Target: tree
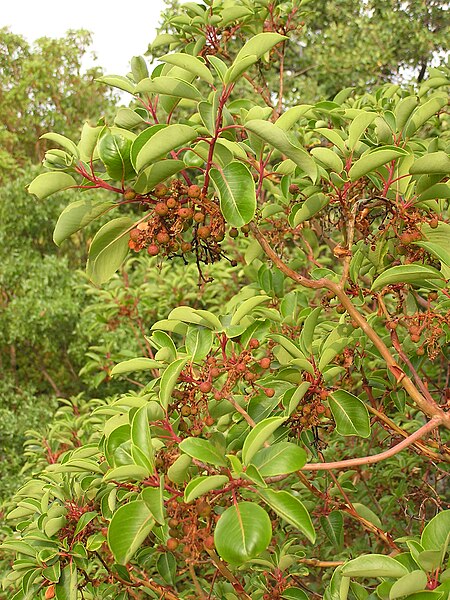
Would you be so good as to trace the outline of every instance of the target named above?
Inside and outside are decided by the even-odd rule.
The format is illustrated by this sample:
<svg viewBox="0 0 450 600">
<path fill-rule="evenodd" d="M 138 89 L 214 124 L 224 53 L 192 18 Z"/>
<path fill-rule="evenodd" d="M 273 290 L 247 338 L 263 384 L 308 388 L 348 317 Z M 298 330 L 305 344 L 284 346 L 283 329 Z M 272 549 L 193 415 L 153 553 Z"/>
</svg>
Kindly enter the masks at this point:
<svg viewBox="0 0 450 600">
<path fill-rule="evenodd" d="M 91 43 L 91 34 L 85 30 L 69 31 L 65 37 L 59 39 L 41 38 L 31 45 L 21 36 L 12 33 L 6 28 L 0 29 L 0 108 L 2 116 L 0 135 L 2 150 L 0 156 L 3 177 L 29 161 L 36 162 L 41 160 L 48 143 L 40 138 L 42 134 L 53 128 L 70 136 L 75 134 L 85 119 L 102 117 L 103 111 L 107 111 L 112 96 L 106 86 L 93 86 L 94 82 L 101 74 L 100 68 L 92 68 L 82 72 L 82 61 Z"/>
<path fill-rule="evenodd" d="M 220 310 L 181 305 L 150 326 L 143 355 L 120 362 L 110 371 L 113 378 L 138 372 L 145 377 L 145 386 L 110 401 L 68 402 L 43 444 L 37 431 L 29 435 L 37 473 L 14 497 L 8 519 L 19 523 L 1 547 L 18 555 L 3 584 L 20 598 L 139 598 L 143 597 L 252 599 L 307 598 L 307 592 L 331 597 L 367 599 L 376 585 L 379 598 L 444 598 L 448 593 L 447 559 L 450 513 L 437 478 L 449 461 L 448 436 L 450 417 L 442 374 L 448 370 L 448 232 L 449 171 L 448 134 L 439 135 L 447 118 L 449 71 L 436 67 L 416 90 L 390 84 L 361 96 L 347 91 L 331 101 L 283 108 L 283 69 L 277 71 L 278 91 L 242 96 L 246 84 L 257 87 L 257 74 L 269 64 L 281 64 L 290 38 L 278 32 L 290 21 L 303 18 L 295 3 L 260 4 L 251 14 L 216 4 L 188 4 L 183 15 L 184 29 L 199 35 L 180 52 L 181 40 L 160 37 L 157 44 L 174 43 L 177 51 L 163 55 L 150 76 L 144 59 L 134 57 L 130 76 L 106 76 L 103 81 L 133 94 L 137 104 L 118 110 L 112 125 L 85 126 L 78 142 L 52 132 L 46 137 L 63 148 L 47 151 L 43 171 L 28 187 L 42 201 L 68 187 L 109 192 L 96 201 L 82 195 L 63 210 L 53 234 L 58 245 L 100 216 L 109 218 L 92 239 L 86 273 L 98 287 L 114 276 L 129 252 L 148 255 L 152 265 L 175 261 L 197 265 L 200 286 L 210 285 L 210 265 L 227 261 L 246 281 Z M 236 53 L 228 53 L 222 27 L 232 23 L 249 37 Z M 337 567 L 326 587 L 314 570 Z M 431 489 L 433 508 L 426 508 Z M 218 56 L 216 43 L 225 46 Z"/>
</svg>

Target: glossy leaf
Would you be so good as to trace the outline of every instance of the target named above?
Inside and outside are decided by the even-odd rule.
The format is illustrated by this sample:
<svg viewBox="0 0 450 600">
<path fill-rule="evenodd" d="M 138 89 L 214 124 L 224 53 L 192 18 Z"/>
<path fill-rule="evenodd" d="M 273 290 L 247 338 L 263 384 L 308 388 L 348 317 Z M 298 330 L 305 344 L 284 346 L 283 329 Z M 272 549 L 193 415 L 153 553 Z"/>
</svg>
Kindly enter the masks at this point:
<svg viewBox="0 0 450 600">
<path fill-rule="evenodd" d="M 91 197 L 73 202 L 66 207 L 60 215 L 54 230 L 53 237 L 55 244 L 59 246 L 62 242 L 76 232 L 82 229 L 95 219 L 102 215 L 107 213 L 116 204 L 112 201 L 99 200 L 95 201 Z"/>
<path fill-rule="evenodd" d="M 143 500 L 134 500 L 120 507 L 113 515 L 108 530 L 107 541 L 116 562 L 123 565 L 127 564 L 134 554 L 139 548 L 154 526 L 155 521 L 151 513 L 146 504 Z"/>
<path fill-rule="evenodd" d="M 437 514 L 425 527 L 422 533 L 421 540 L 421 544 L 425 550 L 445 550 L 449 543 L 450 539 L 450 510 L 446 510 Z"/>
<path fill-rule="evenodd" d="M 61 577 L 59 581 L 55 586 L 55 594 L 57 600 L 77 600 L 78 596 L 78 588 L 77 569 L 74 563 L 68 563 L 61 572 Z"/>
<path fill-rule="evenodd" d="M 280 425 L 286 421 L 288 417 L 271 417 L 262 421 L 261 421 L 250 431 L 245 440 L 242 451 L 242 460 L 244 465 L 249 464 L 251 460 L 258 450 L 262 447 L 264 443 Z"/>
<path fill-rule="evenodd" d="M 450 156 L 446 153 L 442 151 L 435 152 L 432 152 L 421 157 L 414 161 L 409 170 L 410 173 L 415 175 L 420 174 L 430 174 L 434 173 L 439 174 L 446 174 L 450 173 Z"/>
<path fill-rule="evenodd" d="M 179 444 L 179 448 L 185 453 L 194 458 L 204 463 L 211 464 L 217 467 L 222 466 L 227 467 L 227 462 L 224 453 L 221 453 L 218 448 L 206 440 L 198 438 L 191 437 L 185 439 Z"/>
<path fill-rule="evenodd" d="M 317 167 L 313 158 L 303 149 L 293 144 L 282 129 L 267 121 L 257 119 L 246 122 L 245 128 L 255 134 L 285 155 L 304 171 L 314 183 L 316 181 L 317 173 Z"/>
<path fill-rule="evenodd" d="M 339 156 L 329 148 L 321 147 L 316 147 L 311 150 L 311 154 L 318 160 L 328 168 L 338 173 L 342 172 L 344 168 L 343 162 Z"/>
<path fill-rule="evenodd" d="M 136 371 L 148 370 L 153 369 L 158 369 L 165 366 L 164 364 L 158 361 L 144 357 L 140 357 L 120 362 L 113 367 L 111 371 L 112 376 L 120 374 L 125 373 Z"/>
<path fill-rule="evenodd" d="M 193 326 L 188 328 L 185 340 L 186 351 L 191 357 L 191 362 L 198 362 L 204 359 L 210 351 L 213 343 L 213 332 L 209 329 Z"/>
<path fill-rule="evenodd" d="M 419 591 L 425 590 L 427 585 L 427 576 L 425 572 L 421 570 L 415 570 L 405 575 L 395 582 L 391 588 L 389 595 L 389 600 L 395 600 L 398 598 L 412 594 Z"/>
<path fill-rule="evenodd" d="M 133 220 L 128 217 L 120 217 L 105 224 L 96 234 L 91 244 L 89 251 L 87 267 L 87 274 L 94 283 L 99 284 L 106 282 L 115 272 L 121 265 L 128 253 L 128 242 L 129 238 L 127 233 L 131 228 L 133 224 Z"/>
<path fill-rule="evenodd" d="M 286 39 L 287 37 L 277 33 L 265 32 L 256 35 L 247 41 L 238 53 L 236 57 L 235 62 L 247 56 L 254 55 L 258 58 L 262 57 L 265 53 L 271 49 L 277 44 Z"/>
<path fill-rule="evenodd" d="M 353 150 L 364 132 L 376 118 L 378 114 L 364 111 L 355 117 L 351 123 L 349 127 L 348 134 L 347 146 L 349 150 Z"/>
<path fill-rule="evenodd" d="M 99 157 L 105 165 L 108 175 L 113 179 L 120 181 L 125 180 L 136 174 L 131 162 L 130 154 L 132 141 L 121 135 L 107 133 L 101 137 L 98 143 L 98 151 Z"/>
<path fill-rule="evenodd" d="M 52 171 L 38 175 L 31 183 L 28 188 L 29 193 L 35 195 L 42 200 L 57 192 L 68 188 L 77 184 L 75 180 L 70 174 Z"/>
<path fill-rule="evenodd" d="M 110 75 L 108 76 L 103 76 L 97 79 L 97 81 L 104 83 L 110 86 L 115 87 L 123 91 L 129 92 L 134 95 L 136 86 L 131 80 L 126 77 L 118 75 Z"/>
<path fill-rule="evenodd" d="M 402 577 L 408 573 L 407 568 L 392 557 L 378 554 L 370 554 L 357 557 L 344 565 L 342 569 L 342 574 L 348 577 L 387 577 L 398 578 Z"/>
<path fill-rule="evenodd" d="M 443 275 L 433 267 L 417 264 L 408 264 L 406 265 L 400 265 L 389 268 L 376 278 L 372 285 L 372 290 L 380 289 L 388 285 L 399 283 L 410 283 L 419 285 L 423 282 L 431 280 L 443 279 Z"/>
<path fill-rule="evenodd" d="M 214 78 L 206 65 L 198 58 L 185 53 L 175 53 L 171 54 L 166 54 L 159 58 L 160 61 L 180 67 L 188 71 L 208 83 L 213 84 Z"/>
<path fill-rule="evenodd" d="M 255 215 L 256 207 L 256 201 L 255 184 L 252 175 L 245 165 L 237 161 L 233 161 L 221 170 L 215 169 L 211 169 L 211 178 L 219 195 L 221 211 L 226 221 L 232 226 L 237 227 L 241 227 L 251 221 Z"/>
<path fill-rule="evenodd" d="M 336 430 L 340 435 L 349 436 L 353 435 L 365 438 L 370 436 L 370 422 L 367 408 L 361 400 L 349 392 L 342 390 L 336 390 L 330 394 L 328 399 L 330 408 L 336 424 Z"/>
<path fill-rule="evenodd" d="M 169 152 L 180 146 L 185 145 L 197 137 L 197 133 L 193 128 L 186 125 L 175 124 L 156 131 L 147 142 L 143 144 L 136 156 L 136 169 L 138 172 L 157 160 L 162 158 Z"/>
<path fill-rule="evenodd" d="M 184 502 L 189 503 L 212 490 L 222 488 L 230 479 L 224 475 L 206 475 L 204 476 L 200 476 L 193 479 L 186 485 L 184 493 Z"/>
<path fill-rule="evenodd" d="M 306 462 L 306 453 L 303 448 L 291 442 L 280 442 L 269 447 L 261 448 L 253 457 L 251 463 L 256 466 L 263 477 L 268 477 L 295 472 L 301 469 Z"/>
<path fill-rule="evenodd" d="M 250 502 L 240 502 L 225 510 L 220 517 L 215 529 L 214 536 L 215 546 L 220 557 L 229 563 L 235 565 L 240 565 L 261 554 L 269 545 L 272 535 L 271 521 L 266 511 L 257 504 Z"/>
<path fill-rule="evenodd" d="M 165 523 L 164 510 L 164 501 L 163 492 L 164 482 L 164 478 L 162 475 L 160 478 L 160 487 L 148 487 L 142 490 L 141 495 L 142 500 L 144 501 L 156 522 L 162 525 Z"/>
<path fill-rule="evenodd" d="M 231 319 L 230 324 L 232 326 L 240 324 L 243 318 L 250 314 L 256 307 L 270 300 L 270 297 L 266 295 L 258 295 L 252 297 L 245 300 L 238 306 Z"/>
<path fill-rule="evenodd" d="M 66 137 L 60 134 L 49 132 L 51 133 L 46 133 L 41 136 L 40 139 L 48 139 L 60 145 L 68 152 L 76 158 L 79 158 L 79 150 L 76 144 Z"/>
<path fill-rule="evenodd" d="M 351 181 L 355 181 L 391 161 L 408 154 L 404 149 L 391 147 L 386 149 L 382 147 L 361 156 L 353 165 L 349 171 L 348 175 L 349 175 Z"/>
<path fill-rule="evenodd" d="M 170 76 L 160 76 L 153 79 L 150 78 L 146 78 L 140 81 L 136 88 L 136 93 L 147 93 L 167 95 L 179 98 L 182 98 L 200 101 L 202 97 L 198 89 L 193 85 L 181 79 Z"/>
<path fill-rule="evenodd" d="M 147 407 L 145 404 L 134 413 L 131 423 L 131 453 L 136 464 L 140 465 L 148 469 L 149 473 L 153 472 L 154 464 L 153 458 L 154 452 L 151 439 L 149 423 L 147 413 Z"/>
<path fill-rule="evenodd" d="M 182 358 L 173 362 L 167 367 L 162 376 L 160 383 L 159 400 L 164 410 L 166 410 L 170 402 L 171 396 L 177 382 L 180 373 L 188 361 L 188 358 Z"/>
<path fill-rule="evenodd" d="M 331 198 L 320 192 L 314 194 L 308 198 L 300 205 L 295 205 L 290 217 L 293 227 L 295 227 L 304 222 L 309 220 L 329 204 Z"/>
<path fill-rule="evenodd" d="M 314 544 L 316 538 L 316 534 L 309 514 L 301 501 L 288 491 L 282 491 L 264 490 L 259 492 L 261 497 L 279 516 L 299 530 L 307 537 L 310 542 Z"/>
</svg>

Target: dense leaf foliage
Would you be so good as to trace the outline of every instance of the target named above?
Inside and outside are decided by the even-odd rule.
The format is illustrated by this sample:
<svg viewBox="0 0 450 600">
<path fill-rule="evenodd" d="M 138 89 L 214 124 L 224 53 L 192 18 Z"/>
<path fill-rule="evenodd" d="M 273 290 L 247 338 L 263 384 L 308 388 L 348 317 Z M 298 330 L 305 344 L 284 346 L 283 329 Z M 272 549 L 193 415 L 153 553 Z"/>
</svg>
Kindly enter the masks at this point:
<svg viewBox="0 0 450 600">
<path fill-rule="evenodd" d="M 449 457 L 448 341 L 450 337 L 449 181 L 448 95 L 450 72 L 445 66 L 429 69 L 427 78 L 414 89 L 391 83 L 361 94 L 347 90 L 329 99 L 288 106 L 284 101 L 285 59 L 307 13 L 308 3 L 188 3 L 152 47 L 169 49 L 151 73 L 143 57 L 134 57 L 129 75 L 107 75 L 101 81 L 132 95 L 129 108 L 120 107 L 111 122 L 85 123 L 79 139 L 51 131 L 44 137 L 59 147 L 46 151 L 43 170 L 28 187 L 41 203 L 71 187 L 81 192 L 60 214 L 53 236 L 59 246 L 91 229 L 86 272 L 92 302 L 80 320 L 98 339 L 82 372 L 98 384 L 125 381 L 128 391 L 93 400 L 80 396 L 63 401 L 47 431 L 30 430 L 26 444 L 30 476 L 10 502 L 2 547 L 11 568 L 5 570 L 2 587 L 16 598 L 214 598 L 262 600 L 316 596 L 353 600 L 411 598 L 445 600 L 449 594 L 448 554 L 450 519 L 444 484 Z M 266 95 L 252 72 L 273 67 L 278 87 Z M 323 578 L 314 569 L 332 569 Z M 129 324 L 131 342 L 122 337 Z"/>
</svg>

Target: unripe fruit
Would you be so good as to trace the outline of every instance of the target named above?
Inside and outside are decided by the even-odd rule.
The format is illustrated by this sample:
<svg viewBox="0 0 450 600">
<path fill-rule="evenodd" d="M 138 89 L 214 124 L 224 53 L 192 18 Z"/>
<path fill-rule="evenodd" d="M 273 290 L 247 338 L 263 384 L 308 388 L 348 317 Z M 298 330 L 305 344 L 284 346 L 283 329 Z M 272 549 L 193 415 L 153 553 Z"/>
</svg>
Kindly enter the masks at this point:
<svg viewBox="0 0 450 600">
<path fill-rule="evenodd" d="M 159 247 L 155 244 L 151 244 L 147 247 L 147 251 L 150 256 L 155 256 L 159 254 Z"/>
<path fill-rule="evenodd" d="M 129 188 L 126 190 L 125 191 L 123 196 L 125 200 L 130 201 L 135 199 L 136 197 L 136 193 L 133 189 Z"/>
<path fill-rule="evenodd" d="M 439 222 L 437 217 L 433 217 L 429 222 L 429 226 L 434 229 L 438 227 L 439 223 Z"/>
<path fill-rule="evenodd" d="M 433 301 L 437 300 L 438 296 L 439 295 L 435 292 L 432 292 L 428 294 L 428 299 L 431 301 Z"/>
<path fill-rule="evenodd" d="M 328 392 L 325 390 L 321 390 L 320 395 L 319 393 L 320 400 L 324 401 L 325 400 L 326 400 L 328 396 Z"/>
<path fill-rule="evenodd" d="M 262 369 L 268 369 L 270 366 L 271 362 L 270 358 L 266 357 L 264 357 L 259 361 L 259 365 L 260 365 Z"/>
<path fill-rule="evenodd" d="M 246 373 L 244 377 L 245 380 L 250 383 L 256 380 L 257 379 L 257 375 L 254 373 L 249 371 L 249 372 Z"/>
<path fill-rule="evenodd" d="M 338 314 L 342 314 L 346 312 L 346 310 L 343 305 L 340 304 L 336 306 L 336 311 Z"/>
<path fill-rule="evenodd" d="M 249 347 L 252 349 L 256 349 L 258 348 L 260 344 L 258 339 L 254 338 L 251 338 L 249 342 Z"/>
<path fill-rule="evenodd" d="M 169 538 L 167 541 L 166 546 L 168 550 L 172 551 L 177 549 L 179 544 L 178 540 L 174 538 Z"/>
<path fill-rule="evenodd" d="M 221 392 L 219 391 L 215 391 L 217 392 L 214 392 L 213 396 L 216 401 L 219 401 L 223 399 L 223 396 Z"/>
<path fill-rule="evenodd" d="M 210 373 L 211 377 L 215 378 L 219 376 L 220 374 L 220 369 L 217 367 L 213 367 L 212 369 L 211 367 Z"/>
<path fill-rule="evenodd" d="M 166 203 L 168 208 L 171 209 L 173 209 L 177 207 L 178 203 L 176 199 L 172 197 L 169 197 Z"/>
<path fill-rule="evenodd" d="M 198 228 L 197 233 L 197 237 L 201 239 L 207 239 L 210 235 L 211 231 L 209 227 L 207 226 L 202 226 Z"/>
<path fill-rule="evenodd" d="M 199 198 L 201 194 L 201 189 L 198 185 L 192 184 L 194 185 L 189 186 L 187 193 L 190 198 Z"/>
<path fill-rule="evenodd" d="M 410 334 L 411 341 L 416 343 L 417 342 L 420 340 L 420 335 L 418 334 L 412 334 L 411 336 Z"/>
<path fill-rule="evenodd" d="M 209 416 L 205 418 L 205 423 L 207 426 L 211 426 L 213 425 L 215 421 L 213 417 Z"/>
<path fill-rule="evenodd" d="M 165 216 L 168 214 L 169 210 L 168 205 L 163 202 L 159 202 L 155 205 L 154 209 L 155 213 L 160 216 Z"/>
<path fill-rule="evenodd" d="M 386 324 L 386 328 L 389 330 L 394 330 L 398 327 L 398 323 L 395 321 L 391 321 Z"/>
<path fill-rule="evenodd" d="M 136 228 L 130 231 L 130 239 L 137 242 L 141 235 L 141 230 L 140 230 Z"/>
<path fill-rule="evenodd" d="M 157 242 L 160 244 L 166 244 L 170 242 L 170 237 L 168 233 L 166 232 L 159 232 L 156 237 Z"/>
<path fill-rule="evenodd" d="M 247 367 L 246 366 L 244 363 L 238 363 L 236 366 L 236 370 L 241 373 L 245 372 Z"/>
<path fill-rule="evenodd" d="M 197 513 L 201 516 L 208 516 L 211 514 L 212 510 L 210 505 L 205 501 L 201 501 L 197 504 L 196 509 Z"/>
<path fill-rule="evenodd" d="M 234 238 L 238 237 L 239 233 L 239 232 L 237 228 L 231 228 L 229 231 L 229 233 L 230 237 Z"/>
<path fill-rule="evenodd" d="M 179 524 L 179 523 L 178 519 L 172 518 L 168 521 L 169 528 L 176 528 Z"/>
<path fill-rule="evenodd" d="M 177 213 L 179 217 L 186 220 L 192 218 L 193 216 L 193 212 L 192 208 L 186 207 L 182 207 L 178 209 L 178 213 Z"/>
<path fill-rule="evenodd" d="M 182 416 L 189 416 L 191 413 L 191 409 L 190 407 L 185 405 L 185 406 L 182 407 L 180 411 Z"/>
<path fill-rule="evenodd" d="M 266 388 L 263 390 L 266 396 L 270 398 L 274 396 L 275 392 L 276 391 L 272 388 Z"/>
<path fill-rule="evenodd" d="M 45 597 L 45 600 L 49 600 L 55 597 L 55 589 L 54 585 L 51 585 L 46 588 L 44 599 Z"/>
<path fill-rule="evenodd" d="M 298 194 L 300 191 L 300 189 L 298 185 L 296 184 L 291 184 L 289 187 L 289 193 L 293 194 L 294 195 Z"/>
<path fill-rule="evenodd" d="M 324 414 L 326 409 L 322 404 L 319 404 L 316 408 L 316 412 L 319 414 Z"/>
<path fill-rule="evenodd" d="M 241 227 L 241 232 L 245 234 L 248 234 L 250 230 L 250 226 L 249 225 L 245 225 Z"/>
<path fill-rule="evenodd" d="M 128 247 L 133 250 L 136 250 L 136 243 L 132 240 L 130 239 L 128 242 Z"/>
<path fill-rule="evenodd" d="M 213 237 L 214 241 L 219 242 L 223 241 L 225 236 L 223 232 L 222 232 L 215 234 Z"/>
<path fill-rule="evenodd" d="M 167 194 L 168 190 L 167 186 L 165 184 L 159 183 L 161 184 L 157 184 L 154 189 L 154 195 L 159 198 L 164 196 Z"/>
<path fill-rule="evenodd" d="M 199 385 L 199 390 L 203 393 L 208 393 L 210 392 L 212 388 L 212 384 L 206 380 Z"/>
<path fill-rule="evenodd" d="M 205 214 L 201 212 L 196 212 L 193 216 L 194 221 L 198 223 L 200 223 L 204 221 L 205 219 Z"/>
<path fill-rule="evenodd" d="M 184 253 L 189 252 L 192 250 L 192 244 L 188 242 L 183 242 L 180 247 L 182 252 Z"/>
<path fill-rule="evenodd" d="M 419 347 L 418 349 L 417 347 L 416 354 L 419 356 L 423 356 L 425 352 L 425 351 L 423 347 Z"/>
</svg>

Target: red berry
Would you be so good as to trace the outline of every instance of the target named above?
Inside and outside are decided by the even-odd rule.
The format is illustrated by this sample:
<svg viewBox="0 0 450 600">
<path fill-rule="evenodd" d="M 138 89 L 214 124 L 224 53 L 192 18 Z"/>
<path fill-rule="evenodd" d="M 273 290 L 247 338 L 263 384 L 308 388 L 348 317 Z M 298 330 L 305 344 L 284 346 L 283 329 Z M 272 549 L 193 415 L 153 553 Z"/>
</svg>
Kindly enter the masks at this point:
<svg viewBox="0 0 450 600">
<path fill-rule="evenodd" d="M 166 546 L 168 550 L 172 551 L 177 549 L 179 544 L 178 540 L 174 538 L 169 538 L 167 541 Z"/>
<path fill-rule="evenodd" d="M 212 536 L 208 536 L 205 540 L 204 542 L 204 546 L 209 549 L 214 549 L 214 537 Z"/>
<path fill-rule="evenodd" d="M 197 233 L 197 237 L 201 239 L 207 239 L 210 235 L 211 231 L 209 227 L 207 226 L 202 226 L 198 228 Z"/>
<path fill-rule="evenodd" d="M 265 395 L 270 398 L 274 396 L 275 392 L 276 391 L 272 388 L 265 388 L 264 391 Z"/>
<path fill-rule="evenodd" d="M 213 425 L 215 421 L 213 417 L 209 416 L 205 418 L 205 423 L 207 426 L 211 426 Z"/>
<path fill-rule="evenodd" d="M 203 222 L 205 218 L 205 214 L 201 212 L 196 212 L 193 216 L 194 221 L 198 223 L 199 223 Z"/>
<path fill-rule="evenodd" d="M 169 210 L 168 205 L 163 202 L 159 202 L 155 205 L 154 209 L 156 214 L 160 216 L 165 216 L 168 214 Z"/>
<path fill-rule="evenodd" d="M 204 381 L 199 385 L 199 389 L 202 393 L 206 393 L 205 394 L 210 392 L 212 388 L 212 384 L 208 381 Z"/>
<path fill-rule="evenodd" d="M 156 239 L 159 244 L 166 244 L 170 242 L 170 237 L 168 233 L 163 231 L 162 231 L 157 234 Z"/>
<path fill-rule="evenodd" d="M 156 197 L 162 197 L 166 195 L 168 191 L 168 189 L 166 185 L 161 183 L 156 185 L 153 192 Z"/>
<path fill-rule="evenodd" d="M 55 589 L 54 585 L 51 585 L 46 588 L 44 599 L 45 597 L 45 600 L 49 600 L 55 597 Z"/>
<path fill-rule="evenodd" d="M 260 365 L 262 369 L 268 369 L 270 366 L 271 362 L 270 358 L 266 357 L 264 358 L 263 358 L 259 361 L 259 365 Z"/>
<path fill-rule="evenodd" d="M 172 197 L 169 197 L 166 202 L 167 206 L 169 209 L 173 209 L 177 207 L 178 203 L 176 199 Z"/>
<path fill-rule="evenodd" d="M 438 227 L 439 223 L 439 222 L 437 217 L 433 217 L 429 222 L 429 226 L 434 229 Z"/>
<path fill-rule="evenodd" d="M 187 193 L 190 198 L 199 198 L 201 194 L 201 188 L 197 185 L 194 184 L 194 185 L 189 186 Z"/>
<path fill-rule="evenodd" d="M 147 247 L 147 251 L 150 256 L 155 256 L 159 254 L 159 247 L 155 244 L 151 244 Z"/>
<path fill-rule="evenodd" d="M 249 342 L 249 347 L 252 349 L 256 349 L 258 348 L 260 344 L 258 340 L 255 338 L 251 338 Z"/>
<path fill-rule="evenodd" d="M 178 216 L 183 219 L 187 219 L 185 220 L 192 218 L 193 214 L 193 212 L 192 208 L 186 207 L 182 207 L 178 209 Z"/>
<path fill-rule="evenodd" d="M 141 235 L 141 230 L 137 228 L 135 228 L 130 231 L 130 239 L 134 241 L 138 241 Z"/>
<path fill-rule="evenodd" d="M 180 247 L 182 252 L 184 253 L 189 252 L 192 250 L 192 244 L 188 242 L 183 242 Z"/>
</svg>

